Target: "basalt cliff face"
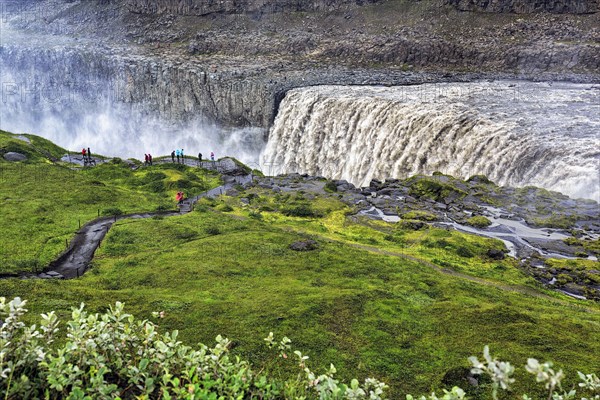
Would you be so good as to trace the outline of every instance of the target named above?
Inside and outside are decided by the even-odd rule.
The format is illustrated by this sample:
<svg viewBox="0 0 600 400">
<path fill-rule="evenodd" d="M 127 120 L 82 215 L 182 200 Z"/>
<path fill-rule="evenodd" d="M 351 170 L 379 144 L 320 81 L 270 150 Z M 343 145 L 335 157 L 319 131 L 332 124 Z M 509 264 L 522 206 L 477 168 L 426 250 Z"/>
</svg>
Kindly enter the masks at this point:
<svg viewBox="0 0 600 400">
<path fill-rule="evenodd" d="M 539 13 L 547 12 L 561 14 L 580 14 L 595 13 L 599 12 L 597 0 L 501 0 L 497 1 L 487 0 L 447 0 L 447 3 L 453 5 L 458 9 L 464 11 L 479 11 L 495 13 L 516 13 L 520 14 Z"/>
<path fill-rule="evenodd" d="M 210 0 L 125 0 L 128 10 L 134 13 L 155 14 L 172 14 L 194 16 L 202 16 L 213 13 L 239 14 L 244 13 L 260 13 L 322 11 L 330 11 L 339 10 L 352 5 L 360 5 L 377 2 L 381 0 L 228 0 L 224 1 Z"/>
<path fill-rule="evenodd" d="M 224 125 L 270 127 L 283 97 L 289 89 L 320 84 L 362 85 L 390 85 L 439 81 L 461 81 L 486 78 L 516 78 L 597 82 L 600 78 L 600 23 L 597 0 L 536 0 L 488 1 L 452 0 L 444 1 L 354 0 L 222 0 L 130 0 L 66 1 L 48 0 L 17 2 L 0 0 L 3 8 L 2 62 L 5 71 L 43 80 L 64 81 L 64 75 L 75 75 L 87 81 L 102 81 L 119 88 L 119 100 L 141 105 L 163 117 L 177 120 L 199 115 Z M 9 30 L 21 33 L 23 39 L 10 37 Z"/>
</svg>

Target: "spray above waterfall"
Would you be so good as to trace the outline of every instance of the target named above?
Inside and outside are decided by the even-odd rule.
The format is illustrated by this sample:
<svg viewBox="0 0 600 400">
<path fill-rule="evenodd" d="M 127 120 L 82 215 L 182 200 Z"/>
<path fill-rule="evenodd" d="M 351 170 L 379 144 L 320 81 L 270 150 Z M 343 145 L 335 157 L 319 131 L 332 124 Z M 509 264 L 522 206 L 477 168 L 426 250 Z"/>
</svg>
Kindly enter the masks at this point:
<svg viewBox="0 0 600 400">
<path fill-rule="evenodd" d="M 600 122 L 599 87 L 581 84 L 516 82 L 481 82 L 477 83 L 432 84 L 388 88 L 378 87 L 325 86 L 297 89 L 288 92 L 282 103 L 262 157 L 281 172 L 306 172 L 349 181 L 364 186 L 372 179 L 399 178 L 421 173 L 429 174 L 438 171 L 464 178 L 481 173 L 500 184 L 515 186 L 535 185 L 562 192 L 571 196 L 600 199 L 600 151 L 599 142 Z"/>
<path fill-rule="evenodd" d="M 258 155 L 265 144 L 264 128 L 255 127 L 239 128 L 226 128 L 213 122 L 219 112 L 231 112 L 230 120 L 237 116 L 236 102 L 227 97 L 230 93 L 223 89 L 218 79 L 207 79 L 202 66 L 182 66 L 133 53 L 124 54 L 124 49 L 102 48 L 89 41 L 58 37 L 46 38 L 12 31 L 3 28 L 0 46 L 0 77 L 2 86 L 0 114 L 0 128 L 18 133 L 31 133 L 43 136 L 68 149 L 75 150 L 90 146 L 97 153 L 127 158 L 132 157 L 139 158 L 145 153 L 166 155 L 176 148 L 184 148 L 192 154 L 216 152 L 218 157 L 228 155 L 247 163 L 256 164 Z M 253 104 L 243 107 L 254 116 Z M 246 87 L 255 88 L 254 82 L 249 82 Z"/>
</svg>

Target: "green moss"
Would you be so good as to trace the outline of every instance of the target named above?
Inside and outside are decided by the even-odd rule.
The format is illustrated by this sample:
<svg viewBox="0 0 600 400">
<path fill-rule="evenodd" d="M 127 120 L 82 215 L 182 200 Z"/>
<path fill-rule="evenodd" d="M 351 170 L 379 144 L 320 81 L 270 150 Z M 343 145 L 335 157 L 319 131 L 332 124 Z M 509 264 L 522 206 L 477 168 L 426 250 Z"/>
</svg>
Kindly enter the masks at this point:
<svg viewBox="0 0 600 400">
<path fill-rule="evenodd" d="M 442 201 L 452 194 L 460 198 L 466 196 L 466 192 L 449 183 L 445 183 L 439 180 L 426 177 L 419 176 L 414 178 L 409 178 L 406 182 L 410 185 L 409 194 L 414 197 L 418 198 L 423 197 L 429 198 L 436 201 Z"/>
<path fill-rule="evenodd" d="M 325 191 L 330 192 L 330 193 L 337 192 L 337 185 L 332 181 L 327 181 L 324 187 Z"/>
<path fill-rule="evenodd" d="M 491 225 L 491 221 L 487 218 L 483 216 L 476 216 L 469 218 L 466 222 L 467 224 L 477 228 L 483 228 L 487 227 Z"/>
<path fill-rule="evenodd" d="M 92 270 L 79 279 L 64 281 L 0 279 L 0 292 L 3 296 L 28 298 L 31 316 L 55 309 L 62 319 L 83 301 L 91 312 L 105 310 L 107 299 L 125 301 L 128 310 L 143 319 L 155 311 L 166 311 L 158 329 L 180 330 L 180 339 L 186 343 L 211 342 L 217 334 L 225 335 L 236 342 L 236 352 L 258 368 L 270 368 L 271 359 L 261 340 L 272 330 L 278 338 L 287 335 L 310 357 L 311 366 L 335 364 L 341 378 L 375 376 L 391 385 L 390 398 L 401 398 L 406 393 L 440 391 L 442 377 L 451 369 L 468 366 L 467 356 L 478 353 L 488 343 L 499 358 L 510 359 L 519 365 L 532 355 L 564 366 L 568 376 L 595 368 L 599 352 L 600 305 L 581 302 L 544 290 L 520 270 L 515 259 L 491 260 L 485 256 L 487 249 L 504 249 L 500 241 L 433 227 L 414 220 L 395 225 L 379 221 L 363 222 L 347 215 L 350 209 L 338 200 L 325 196 L 310 200 L 254 188 L 250 206 L 242 210 L 234 197 L 225 201 L 234 211 L 221 213 L 219 200 L 201 199 L 193 213 L 167 218 L 117 221 L 96 253 Z M 152 171 L 132 171 L 120 162 L 79 172 L 47 164 L 18 166 L 3 162 L 0 231 L 16 233 L 0 236 L 4 267 L 33 269 L 39 260 L 51 260 L 74 234 L 79 217 L 83 222 L 96 217 L 98 209 L 117 207 L 127 213 L 174 204 L 173 191 L 161 193 L 150 192 L 142 182 L 196 181 L 188 168 L 151 167 L 167 176 L 148 175 Z M 595 280 L 597 263 L 589 260 L 556 260 L 551 265 Z M 319 241 L 318 250 L 295 253 L 288 244 L 309 238 Z M 321 218 L 301 218 L 282 211 L 304 206 Z M 192 171 L 201 181 L 216 184 L 219 179 L 206 172 Z M 515 393 L 526 387 L 525 370 L 518 369 Z M 248 217 L 260 207 L 270 207 L 260 218 Z M 417 231 L 406 224 L 419 224 Z"/>
<path fill-rule="evenodd" d="M 438 219 L 436 215 L 426 211 L 417 210 L 413 210 L 402 215 L 403 220 L 404 219 L 408 219 L 424 221 L 434 221 Z"/>
</svg>

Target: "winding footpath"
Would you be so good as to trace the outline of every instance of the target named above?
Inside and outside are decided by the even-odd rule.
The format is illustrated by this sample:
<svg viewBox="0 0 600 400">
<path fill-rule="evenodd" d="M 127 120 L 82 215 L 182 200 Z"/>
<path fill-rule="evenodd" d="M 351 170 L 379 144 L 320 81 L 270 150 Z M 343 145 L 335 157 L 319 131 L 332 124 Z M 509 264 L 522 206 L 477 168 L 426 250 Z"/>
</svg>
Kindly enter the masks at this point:
<svg viewBox="0 0 600 400">
<path fill-rule="evenodd" d="M 236 185 L 252 182 L 252 174 L 243 176 L 224 176 L 226 182 L 197 196 L 185 200 L 182 204 L 178 205 L 179 212 L 154 212 L 130 214 L 121 216 L 104 217 L 98 218 L 87 223 L 78 231 L 66 250 L 41 273 L 37 277 L 42 279 L 63 278 L 69 279 L 79 277 L 87 271 L 96 250 L 100 245 L 108 231 L 116 221 L 127 219 L 136 219 L 149 218 L 158 215 L 166 217 L 181 215 L 192 211 L 195 203 L 203 197 L 215 197 L 225 193 Z"/>
</svg>

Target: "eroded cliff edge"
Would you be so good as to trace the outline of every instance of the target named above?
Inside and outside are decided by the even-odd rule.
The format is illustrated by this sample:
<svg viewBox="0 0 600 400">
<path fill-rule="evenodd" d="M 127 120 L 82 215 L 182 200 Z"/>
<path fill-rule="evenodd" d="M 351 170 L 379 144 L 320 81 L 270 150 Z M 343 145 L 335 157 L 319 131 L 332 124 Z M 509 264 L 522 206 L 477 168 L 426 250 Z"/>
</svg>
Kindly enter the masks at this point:
<svg viewBox="0 0 600 400">
<path fill-rule="evenodd" d="M 597 0 L 557 1 L 508 0 L 501 2 L 382 0 L 324 0 L 302 1 L 249 0 L 235 1 L 192 0 L 60 1 L 3 2 L 3 23 L 19 32 L 38 35 L 37 43 L 8 39 L 4 28 L 2 40 L 2 62 L 43 80 L 64 80 L 65 71 L 77 71 L 78 79 L 105 80 L 119 89 L 120 100 L 144 104 L 164 117 L 179 119 L 202 113 L 208 119 L 227 125 L 268 127 L 272 121 L 279 101 L 290 88 L 321 84 L 396 84 L 489 78 L 553 79 L 595 82 L 600 79 L 600 17 Z"/>
</svg>

